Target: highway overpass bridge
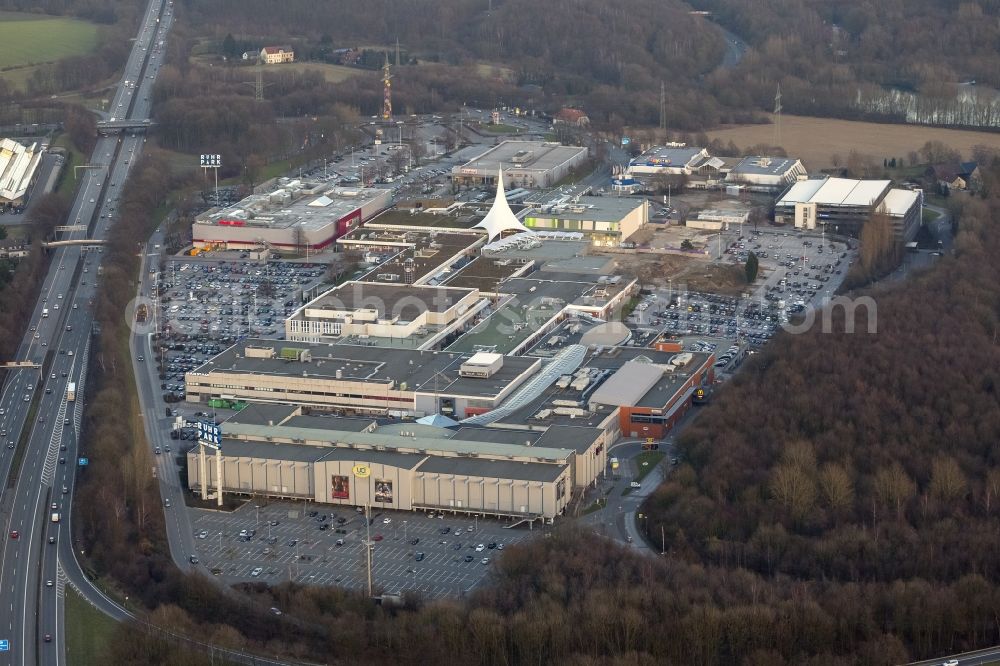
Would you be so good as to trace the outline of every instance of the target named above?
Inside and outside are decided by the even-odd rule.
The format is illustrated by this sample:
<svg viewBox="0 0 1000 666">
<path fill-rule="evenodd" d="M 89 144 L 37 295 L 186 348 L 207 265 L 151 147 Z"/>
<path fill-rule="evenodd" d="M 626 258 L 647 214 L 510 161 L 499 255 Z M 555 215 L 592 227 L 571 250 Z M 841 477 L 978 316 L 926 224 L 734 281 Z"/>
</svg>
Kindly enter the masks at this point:
<svg viewBox="0 0 1000 666">
<path fill-rule="evenodd" d="M 144 132 L 152 126 L 153 122 L 149 119 L 113 119 L 105 121 L 98 121 L 96 125 L 98 134 L 101 135 L 109 135 L 121 133 L 139 133 Z"/>
<path fill-rule="evenodd" d="M 46 241 L 42 241 L 42 247 L 46 248 L 50 248 L 68 246 L 78 246 L 82 245 L 86 246 L 103 245 L 107 244 L 107 241 L 103 239 L 67 239 L 69 240 Z"/>
</svg>

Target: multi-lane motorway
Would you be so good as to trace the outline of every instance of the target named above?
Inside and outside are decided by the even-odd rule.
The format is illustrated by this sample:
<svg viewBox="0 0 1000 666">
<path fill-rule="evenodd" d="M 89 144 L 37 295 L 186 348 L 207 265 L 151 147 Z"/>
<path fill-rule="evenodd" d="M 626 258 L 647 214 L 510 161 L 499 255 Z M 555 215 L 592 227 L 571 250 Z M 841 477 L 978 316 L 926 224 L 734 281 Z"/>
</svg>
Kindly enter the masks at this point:
<svg viewBox="0 0 1000 666">
<path fill-rule="evenodd" d="M 0 664 L 64 664 L 62 602 L 65 580 L 86 584 L 74 557 L 68 521 L 74 480 L 78 465 L 77 442 L 82 406 L 81 395 L 91 338 L 92 312 L 102 255 L 98 246 L 71 245 L 51 249 L 51 265 L 16 357 L 8 360 L 29 362 L 38 366 L 8 371 L 0 398 L 0 441 L 0 474 L 5 490 L 2 504 L 3 546 L 0 558 L 0 632 Z M 143 136 L 124 134 L 99 138 L 89 164 L 93 167 L 82 171 L 79 188 L 65 224 L 72 229 L 61 233 L 60 240 L 106 239 L 128 171 L 142 151 Z M 165 40 L 172 16 L 169 0 L 150 0 L 112 104 L 117 119 L 142 120 L 148 118 L 153 83 L 162 59 L 161 40 Z M 67 386 L 76 384 L 76 400 L 68 400 Z M 97 603 L 109 603 L 89 588 Z"/>
</svg>

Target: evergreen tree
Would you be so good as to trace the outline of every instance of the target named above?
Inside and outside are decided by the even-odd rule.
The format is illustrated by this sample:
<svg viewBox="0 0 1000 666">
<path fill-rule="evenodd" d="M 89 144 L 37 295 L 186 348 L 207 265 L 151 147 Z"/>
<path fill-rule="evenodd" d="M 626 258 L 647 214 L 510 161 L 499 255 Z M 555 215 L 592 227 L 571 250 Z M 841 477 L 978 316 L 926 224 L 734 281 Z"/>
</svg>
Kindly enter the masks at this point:
<svg viewBox="0 0 1000 666">
<path fill-rule="evenodd" d="M 759 266 L 759 261 L 757 256 L 754 252 L 750 252 L 745 264 L 745 271 L 748 284 L 752 284 L 755 281 L 758 274 Z"/>
</svg>

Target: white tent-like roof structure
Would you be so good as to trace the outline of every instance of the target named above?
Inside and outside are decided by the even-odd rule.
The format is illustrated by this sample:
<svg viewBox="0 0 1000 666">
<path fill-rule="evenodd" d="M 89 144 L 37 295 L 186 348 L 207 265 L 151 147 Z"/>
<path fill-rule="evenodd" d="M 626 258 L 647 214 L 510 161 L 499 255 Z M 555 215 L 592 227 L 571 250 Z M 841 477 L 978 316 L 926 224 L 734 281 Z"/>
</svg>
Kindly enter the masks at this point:
<svg viewBox="0 0 1000 666">
<path fill-rule="evenodd" d="M 489 212 L 474 228 L 481 228 L 486 229 L 490 243 L 505 231 L 525 232 L 532 233 L 513 213 L 508 205 L 503 185 L 501 168 L 498 178 L 498 184 L 496 196 Z"/>
</svg>

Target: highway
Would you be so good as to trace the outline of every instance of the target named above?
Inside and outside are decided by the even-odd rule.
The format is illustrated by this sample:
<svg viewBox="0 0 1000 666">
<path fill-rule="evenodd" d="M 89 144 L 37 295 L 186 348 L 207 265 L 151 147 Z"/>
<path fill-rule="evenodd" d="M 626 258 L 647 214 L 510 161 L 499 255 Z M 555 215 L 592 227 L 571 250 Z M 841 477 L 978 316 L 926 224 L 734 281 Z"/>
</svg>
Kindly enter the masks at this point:
<svg viewBox="0 0 1000 666">
<path fill-rule="evenodd" d="M 42 366 L 7 371 L 0 399 L 0 437 L 3 441 L 0 468 L 5 490 L 1 507 L 5 538 L 0 556 L 0 647 L 6 640 L 8 649 L 0 652 L 0 664 L 65 664 L 63 597 L 65 581 L 71 580 L 99 607 L 121 620 L 128 615 L 93 589 L 83 576 L 74 556 L 69 527 L 70 502 L 78 466 L 77 439 L 82 417 L 82 393 L 91 338 L 92 311 L 102 254 L 93 247 L 73 245 L 51 251 L 51 264 L 15 359 Z M 142 151 L 144 137 L 124 134 L 99 138 L 89 163 L 99 168 L 82 170 L 80 184 L 65 224 L 82 228 L 63 233 L 60 240 L 105 239 L 117 208 L 118 197 L 130 169 Z M 157 44 L 166 37 L 172 14 L 166 7 L 168 0 L 150 0 L 112 104 L 122 118 L 147 119 L 153 82 L 163 57 Z M 76 384 L 76 400 L 68 400 L 67 385 Z"/>
</svg>

